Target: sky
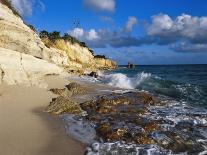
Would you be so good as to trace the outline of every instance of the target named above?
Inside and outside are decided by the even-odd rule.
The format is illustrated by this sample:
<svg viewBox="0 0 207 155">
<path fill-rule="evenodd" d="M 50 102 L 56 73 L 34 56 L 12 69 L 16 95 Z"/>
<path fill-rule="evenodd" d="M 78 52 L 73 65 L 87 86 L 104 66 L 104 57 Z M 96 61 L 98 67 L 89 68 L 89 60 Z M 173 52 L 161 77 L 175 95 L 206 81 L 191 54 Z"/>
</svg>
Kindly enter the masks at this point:
<svg viewBox="0 0 207 155">
<path fill-rule="evenodd" d="M 80 40 L 86 42 L 87 45 L 95 51 L 95 54 L 103 54 L 121 64 L 126 64 L 129 62 L 140 65 L 169 64 L 207 64 L 207 0 L 57 0 L 12 0 L 12 4 L 19 12 L 22 16 L 25 22 L 34 26 L 39 31 L 43 30 L 52 31 L 60 31 L 61 34 L 68 33 Z"/>
</svg>

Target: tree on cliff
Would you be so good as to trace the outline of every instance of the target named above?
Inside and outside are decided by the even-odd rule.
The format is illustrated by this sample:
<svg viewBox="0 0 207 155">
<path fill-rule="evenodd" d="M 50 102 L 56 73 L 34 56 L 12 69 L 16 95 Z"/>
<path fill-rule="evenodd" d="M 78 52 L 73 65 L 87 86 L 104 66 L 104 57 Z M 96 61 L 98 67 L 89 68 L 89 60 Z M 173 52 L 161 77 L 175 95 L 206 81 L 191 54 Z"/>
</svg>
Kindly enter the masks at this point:
<svg viewBox="0 0 207 155">
<path fill-rule="evenodd" d="M 49 32 L 48 32 L 44 30 L 39 32 L 39 37 L 42 38 L 49 38 Z"/>
<path fill-rule="evenodd" d="M 61 39 L 60 32 L 56 31 L 51 32 L 53 33 L 49 33 L 49 39 L 52 41 L 54 41 L 58 39 Z"/>
</svg>

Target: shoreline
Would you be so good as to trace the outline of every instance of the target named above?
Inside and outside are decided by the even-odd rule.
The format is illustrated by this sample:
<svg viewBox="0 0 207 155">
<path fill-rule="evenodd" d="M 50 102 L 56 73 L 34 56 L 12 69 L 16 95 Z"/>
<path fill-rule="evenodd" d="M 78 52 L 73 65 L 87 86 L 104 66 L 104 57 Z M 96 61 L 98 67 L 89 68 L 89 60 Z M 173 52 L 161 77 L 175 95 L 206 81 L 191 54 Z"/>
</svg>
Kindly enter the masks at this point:
<svg viewBox="0 0 207 155">
<path fill-rule="evenodd" d="M 72 138 L 66 134 L 65 130 L 65 126 L 63 120 L 58 116 L 52 115 L 44 111 L 45 108 L 49 103 L 55 95 L 48 91 L 48 90 L 35 87 L 11 86 L 6 85 L 2 84 L 4 85 L 0 85 L 0 127 L 0 153 L 7 155 L 14 155 L 18 154 L 25 155 L 29 154 L 32 155 L 44 155 L 49 154 L 53 155 L 64 154 L 84 154 L 85 149 L 85 145 Z M 61 79 L 56 77 L 47 79 L 49 87 L 61 87 L 66 84 L 68 80 Z"/>
<path fill-rule="evenodd" d="M 156 97 L 149 93 L 141 91 L 135 91 L 131 89 L 123 89 L 92 81 L 89 76 L 79 77 L 75 75 L 71 75 L 66 77 L 52 76 L 47 76 L 45 79 L 48 84 L 47 90 L 34 87 L 25 87 L 0 85 L 0 125 L 4 127 L 0 129 L 0 148 L 6 155 L 15 154 L 68 154 L 88 154 L 100 152 L 109 153 L 108 147 L 124 153 L 130 150 L 135 154 L 137 150 L 144 151 L 154 151 L 158 153 L 169 153 L 172 147 L 174 153 L 181 153 L 184 151 L 188 151 L 192 152 L 197 151 L 203 151 L 204 142 L 197 140 L 193 132 L 186 133 L 192 138 L 191 140 L 195 146 L 200 145 L 195 151 L 186 140 L 178 137 L 177 135 L 181 136 L 178 129 L 182 129 L 184 133 L 189 130 L 189 125 L 184 123 L 191 123 L 195 131 L 197 126 L 202 130 L 206 126 L 206 122 L 202 112 L 197 109 L 191 109 L 190 114 L 185 111 L 185 106 L 183 103 L 180 105 L 172 100 Z M 163 134 L 176 143 L 173 146 L 168 139 L 163 139 L 166 143 L 162 145 L 162 140 Z M 126 139 L 128 143 L 121 143 Z M 119 122 L 125 123 L 122 126 Z M 184 147 L 179 147 L 181 143 Z M 177 112 L 178 107 L 180 111 Z"/>
</svg>

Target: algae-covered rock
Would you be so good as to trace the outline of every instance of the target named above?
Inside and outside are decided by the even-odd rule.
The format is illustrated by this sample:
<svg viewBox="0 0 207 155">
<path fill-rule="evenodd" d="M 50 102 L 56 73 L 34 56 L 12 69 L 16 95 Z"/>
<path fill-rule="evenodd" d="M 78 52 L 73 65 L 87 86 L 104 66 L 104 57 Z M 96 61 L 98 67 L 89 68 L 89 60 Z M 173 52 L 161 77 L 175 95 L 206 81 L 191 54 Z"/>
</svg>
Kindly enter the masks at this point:
<svg viewBox="0 0 207 155">
<path fill-rule="evenodd" d="M 72 91 L 71 93 L 68 89 L 64 88 L 63 89 L 53 88 L 54 89 L 50 89 L 50 91 L 57 95 L 58 95 L 68 98 L 66 97 L 71 97 L 72 95 Z"/>
<path fill-rule="evenodd" d="M 77 94 L 81 94 L 85 92 L 86 92 L 86 88 L 82 87 L 80 84 L 73 82 L 65 86 L 73 95 Z"/>
<path fill-rule="evenodd" d="M 81 108 L 78 103 L 75 102 L 69 99 L 62 96 L 60 96 L 56 98 L 53 98 L 51 102 L 50 103 L 50 104 L 46 109 L 47 112 L 55 114 L 69 113 L 70 114 L 79 114 L 83 112 Z"/>
</svg>

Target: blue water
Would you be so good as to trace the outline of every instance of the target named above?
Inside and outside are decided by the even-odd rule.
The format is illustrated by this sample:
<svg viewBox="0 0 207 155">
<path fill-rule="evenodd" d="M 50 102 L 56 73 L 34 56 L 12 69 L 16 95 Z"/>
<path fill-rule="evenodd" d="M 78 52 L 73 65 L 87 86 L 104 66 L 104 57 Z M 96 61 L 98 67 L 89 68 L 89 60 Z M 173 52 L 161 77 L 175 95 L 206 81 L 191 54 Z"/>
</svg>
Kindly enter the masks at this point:
<svg viewBox="0 0 207 155">
<path fill-rule="evenodd" d="M 155 65 L 148 65 L 144 66 L 140 65 L 142 66 L 137 66 L 133 69 L 127 69 L 126 66 L 121 66 L 116 70 L 109 73 L 111 76 L 110 78 L 108 77 L 111 81 L 110 82 L 111 85 L 119 86 L 125 88 L 130 88 L 147 91 L 156 95 L 161 95 L 172 98 L 172 99 L 184 102 L 195 105 L 203 106 L 207 107 L 207 65 L 159 65 L 153 66 Z M 128 87 L 126 86 L 131 85 Z"/>
</svg>

